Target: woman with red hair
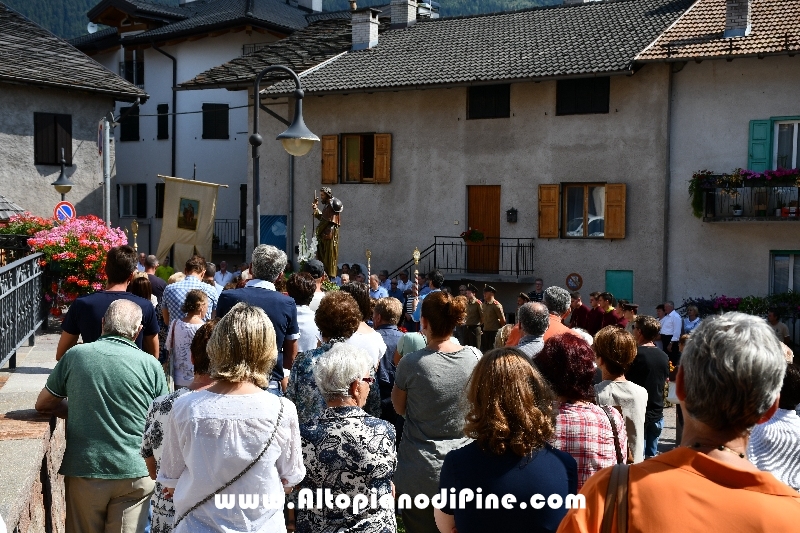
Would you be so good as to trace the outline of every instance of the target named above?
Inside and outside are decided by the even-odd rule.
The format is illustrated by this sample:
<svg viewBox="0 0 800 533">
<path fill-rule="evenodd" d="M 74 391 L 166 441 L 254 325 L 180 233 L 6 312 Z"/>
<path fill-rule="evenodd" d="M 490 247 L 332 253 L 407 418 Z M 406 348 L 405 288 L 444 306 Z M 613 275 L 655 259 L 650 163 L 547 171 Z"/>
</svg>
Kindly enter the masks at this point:
<svg viewBox="0 0 800 533">
<path fill-rule="evenodd" d="M 595 395 L 593 380 L 595 373 L 595 355 L 591 347 L 582 339 L 573 335 L 563 334 L 547 340 L 535 363 L 544 377 L 548 380 L 558 399 L 554 447 L 570 454 L 576 460 L 578 469 L 578 489 L 582 486 L 591 475 L 601 469 L 623 461 L 627 456 L 627 437 L 624 420 L 615 408 L 602 408 L 594 403 Z"/>
</svg>

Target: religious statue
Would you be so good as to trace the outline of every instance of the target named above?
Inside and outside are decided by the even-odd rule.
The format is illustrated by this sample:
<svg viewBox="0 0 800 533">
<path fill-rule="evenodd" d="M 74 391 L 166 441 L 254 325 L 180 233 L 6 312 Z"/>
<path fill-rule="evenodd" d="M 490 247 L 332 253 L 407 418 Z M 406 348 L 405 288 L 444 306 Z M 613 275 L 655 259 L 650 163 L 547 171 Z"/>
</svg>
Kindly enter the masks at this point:
<svg viewBox="0 0 800 533">
<path fill-rule="evenodd" d="M 333 196 L 330 187 L 321 187 L 320 192 L 320 199 L 315 197 L 312 205 L 313 215 L 320 223 L 316 230 L 317 244 L 317 258 L 323 263 L 328 276 L 331 280 L 336 277 L 338 267 L 337 263 L 339 238 L 340 214 L 343 209 L 343 205 L 341 201 Z M 318 206 L 319 199 L 323 203 L 321 212 Z"/>
</svg>

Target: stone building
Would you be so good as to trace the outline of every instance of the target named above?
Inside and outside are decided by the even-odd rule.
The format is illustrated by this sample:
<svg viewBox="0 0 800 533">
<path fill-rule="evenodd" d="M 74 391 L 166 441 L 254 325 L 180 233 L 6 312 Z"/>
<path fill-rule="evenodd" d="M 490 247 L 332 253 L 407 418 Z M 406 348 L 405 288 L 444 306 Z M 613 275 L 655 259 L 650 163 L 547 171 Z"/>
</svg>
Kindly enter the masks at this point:
<svg viewBox="0 0 800 533">
<path fill-rule="evenodd" d="M 0 3 L 0 108 L 4 109 L 0 116 L 0 189 L 2 193 L 36 215 L 51 217 L 60 196 L 51 185 L 60 173 L 61 151 L 63 147 L 67 175 L 75 185 L 65 198 L 74 204 L 79 215 L 103 213 L 102 158 L 98 149 L 98 130 L 101 119 L 114 109 L 115 102 L 145 101 L 147 96 L 143 91 L 97 63 L 69 44 Z"/>
</svg>

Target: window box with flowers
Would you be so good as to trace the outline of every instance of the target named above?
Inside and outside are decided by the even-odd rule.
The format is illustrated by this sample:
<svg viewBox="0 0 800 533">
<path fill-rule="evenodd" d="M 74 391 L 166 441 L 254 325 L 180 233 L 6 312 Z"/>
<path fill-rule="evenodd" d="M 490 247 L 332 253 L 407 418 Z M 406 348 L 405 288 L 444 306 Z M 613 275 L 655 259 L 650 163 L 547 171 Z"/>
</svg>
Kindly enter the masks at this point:
<svg viewBox="0 0 800 533">
<path fill-rule="evenodd" d="M 689 181 L 689 190 L 693 214 L 707 222 L 729 221 L 733 220 L 754 221 L 798 220 L 798 186 L 800 186 L 800 169 L 782 169 L 759 172 L 737 168 L 731 174 L 721 174 L 706 170 L 696 172 Z"/>
<path fill-rule="evenodd" d="M 477 229 L 473 228 L 468 228 L 468 230 L 460 234 L 460 237 L 467 243 L 476 243 L 485 241 L 485 236 L 483 232 Z"/>
</svg>

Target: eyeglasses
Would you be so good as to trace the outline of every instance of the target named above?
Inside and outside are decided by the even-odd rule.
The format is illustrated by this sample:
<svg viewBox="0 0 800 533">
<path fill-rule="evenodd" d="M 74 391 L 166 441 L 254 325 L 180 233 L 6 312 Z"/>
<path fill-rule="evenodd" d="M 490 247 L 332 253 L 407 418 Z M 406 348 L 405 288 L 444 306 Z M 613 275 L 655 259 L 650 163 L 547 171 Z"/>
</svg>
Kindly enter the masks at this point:
<svg viewBox="0 0 800 533">
<path fill-rule="evenodd" d="M 371 384 L 375 382 L 375 378 L 371 377 L 365 377 L 360 380 L 363 381 L 371 385 Z"/>
</svg>

